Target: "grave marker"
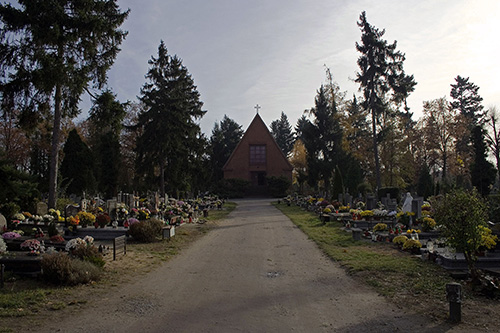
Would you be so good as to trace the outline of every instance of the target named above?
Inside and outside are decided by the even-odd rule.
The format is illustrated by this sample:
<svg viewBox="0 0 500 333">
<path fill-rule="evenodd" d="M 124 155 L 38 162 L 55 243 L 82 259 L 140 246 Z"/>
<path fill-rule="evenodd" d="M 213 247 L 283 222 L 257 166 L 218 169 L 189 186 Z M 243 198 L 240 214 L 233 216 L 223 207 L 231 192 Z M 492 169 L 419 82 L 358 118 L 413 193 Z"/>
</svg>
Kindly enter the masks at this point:
<svg viewBox="0 0 500 333">
<path fill-rule="evenodd" d="M 44 202 L 39 202 L 37 205 L 36 210 L 36 214 L 42 216 L 46 215 L 48 211 L 48 205 Z"/>
<path fill-rule="evenodd" d="M 366 206 L 366 208 L 367 210 L 371 210 L 375 208 L 375 197 L 372 195 L 367 195 Z"/>
<path fill-rule="evenodd" d="M 5 217 L 0 213 L 0 230 L 1 230 L 5 229 L 3 228 L 7 226 L 7 222 Z"/>
</svg>

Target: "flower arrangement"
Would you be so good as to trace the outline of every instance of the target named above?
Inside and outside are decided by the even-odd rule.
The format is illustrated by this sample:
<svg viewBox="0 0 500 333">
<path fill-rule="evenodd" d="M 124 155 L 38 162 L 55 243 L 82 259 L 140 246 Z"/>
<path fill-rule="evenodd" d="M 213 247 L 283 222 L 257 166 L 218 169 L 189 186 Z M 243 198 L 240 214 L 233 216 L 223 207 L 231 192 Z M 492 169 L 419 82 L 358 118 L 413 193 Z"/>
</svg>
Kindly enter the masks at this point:
<svg viewBox="0 0 500 333">
<path fill-rule="evenodd" d="M 44 222 L 48 224 L 48 223 L 52 222 L 55 218 L 54 216 L 50 214 L 47 214 L 42 217 L 42 218 Z"/>
<path fill-rule="evenodd" d="M 81 211 L 77 213 L 77 217 L 78 217 L 82 226 L 86 226 L 91 225 L 95 223 L 96 217 L 95 215 L 89 212 L 88 212 Z"/>
<path fill-rule="evenodd" d="M 51 237 L 50 236 L 50 241 L 53 243 L 61 243 L 65 242 L 65 239 L 60 235 L 55 235 Z"/>
<path fill-rule="evenodd" d="M 400 246 L 404 246 L 403 245 L 408 239 L 408 237 L 404 235 L 400 235 L 393 238 L 393 243 Z"/>
<path fill-rule="evenodd" d="M 421 242 L 418 240 L 408 239 L 404 242 L 403 246 L 403 250 L 414 251 L 420 249 L 422 246 Z"/>
<path fill-rule="evenodd" d="M 374 214 L 372 210 L 364 210 L 360 212 L 361 217 L 373 217 Z"/>
<path fill-rule="evenodd" d="M 419 229 L 409 229 L 405 232 L 408 234 L 416 233 L 420 233 L 422 231 Z"/>
<path fill-rule="evenodd" d="M 127 217 L 128 213 L 128 211 L 126 205 L 123 203 L 119 203 L 116 209 L 116 215 L 119 220 L 123 220 Z"/>
<path fill-rule="evenodd" d="M 22 215 L 27 219 L 32 219 L 33 217 L 33 215 L 31 213 L 27 212 L 22 212 Z"/>
<path fill-rule="evenodd" d="M 340 205 L 338 209 L 340 213 L 341 212 L 348 212 L 350 211 L 350 207 L 349 205 L 343 206 L 345 205 Z"/>
<path fill-rule="evenodd" d="M 74 216 L 70 216 L 68 219 L 68 220 L 71 225 L 77 227 L 75 226 L 79 225 L 80 221 L 78 215 Z"/>
<path fill-rule="evenodd" d="M 323 213 L 328 214 L 332 212 L 333 211 L 329 208 L 327 207 L 323 209 Z"/>
<path fill-rule="evenodd" d="M 38 227 L 36 227 L 32 229 L 33 231 L 34 237 L 37 238 L 43 238 L 45 235 L 42 229 Z"/>
<path fill-rule="evenodd" d="M 374 209 L 373 211 L 373 215 L 376 217 L 383 217 L 387 216 L 388 212 L 387 210 L 383 209 Z"/>
<path fill-rule="evenodd" d="M 44 250 L 42 246 L 41 245 L 40 241 L 39 241 L 35 239 L 29 239 L 20 244 L 20 248 L 23 249 L 28 250 L 32 253 L 34 254 L 38 254 Z"/>
<path fill-rule="evenodd" d="M 3 238 L 0 238 L 0 254 L 6 253 L 7 251 L 7 247 L 5 242 Z"/>
<path fill-rule="evenodd" d="M 132 224 L 140 222 L 139 221 L 139 220 L 135 218 L 131 218 L 127 219 L 124 223 L 124 227 L 130 227 Z"/>
<path fill-rule="evenodd" d="M 5 239 L 12 239 L 19 238 L 22 236 L 19 233 L 15 232 L 6 232 L 2 234 L 2 238 Z"/>
<path fill-rule="evenodd" d="M 427 216 L 422 219 L 422 228 L 424 231 L 428 231 L 433 229 L 436 227 L 436 223 L 434 219 L 428 216 Z"/>
<path fill-rule="evenodd" d="M 373 231 L 375 232 L 380 231 L 385 231 L 387 228 L 387 224 L 383 223 L 378 223 L 373 227 Z"/>
<path fill-rule="evenodd" d="M 13 215 L 13 220 L 23 221 L 27 218 L 21 213 L 17 213 Z"/>
<path fill-rule="evenodd" d="M 415 213 L 413 212 L 405 212 L 401 211 L 396 214 L 396 217 L 400 223 L 402 223 L 406 225 L 408 225 L 410 221 L 410 217 L 415 215 Z"/>
<path fill-rule="evenodd" d="M 70 240 L 66 243 L 65 250 L 69 252 L 77 247 L 77 246 L 86 244 L 86 243 L 83 239 L 79 238 L 75 238 Z"/>
<path fill-rule="evenodd" d="M 96 227 L 99 226 L 102 228 L 103 228 L 110 223 L 111 220 L 109 215 L 107 213 L 103 213 L 96 216 L 96 220 L 95 223 Z"/>
<path fill-rule="evenodd" d="M 147 209 L 143 208 L 138 210 L 138 219 L 141 220 L 145 220 L 149 219 L 150 211 Z"/>
</svg>

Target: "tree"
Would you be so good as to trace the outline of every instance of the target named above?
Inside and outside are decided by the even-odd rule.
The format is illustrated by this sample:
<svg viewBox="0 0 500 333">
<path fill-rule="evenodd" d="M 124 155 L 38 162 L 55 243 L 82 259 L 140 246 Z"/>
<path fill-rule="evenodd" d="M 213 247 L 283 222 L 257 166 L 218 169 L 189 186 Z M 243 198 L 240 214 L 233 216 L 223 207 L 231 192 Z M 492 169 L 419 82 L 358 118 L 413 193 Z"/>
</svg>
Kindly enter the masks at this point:
<svg viewBox="0 0 500 333">
<path fill-rule="evenodd" d="M 307 152 L 308 178 L 309 184 L 313 187 L 317 186 L 319 180 L 323 181 L 326 193 L 329 194 L 331 181 L 335 167 L 339 163 L 342 152 L 342 132 L 335 102 L 328 98 L 326 88 L 322 84 L 317 93 L 315 100 L 315 107 L 307 112 L 314 117 L 313 121 L 308 121 L 303 127 L 301 137 Z"/>
<path fill-rule="evenodd" d="M 136 172 L 141 176 L 145 176 L 152 180 L 159 180 L 159 189 L 163 197 L 165 193 L 165 185 L 166 181 L 165 172 L 168 167 L 168 180 L 171 191 L 176 192 L 185 190 L 191 173 L 197 171 L 191 169 L 190 162 L 203 143 L 199 136 L 201 132 L 199 126 L 195 121 L 203 116 L 206 111 L 201 110 L 203 104 L 200 100 L 200 95 L 186 67 L 182 65 L 182 60 L 175 55 L 170 56 L 162 40 L 158 48 L 158 58 L 152 57 L 149 62 L 150 68 L 146 76 L 147 81 L 141 89 L 140 101 L 144 104 L 145 109 L 139 113 L 137 127 L 141 132 L 136 145 L 137 153 L 137 167 Z"/>
<path fill-rule="evenodd" d="M 226 115 L 224 115 L 223 120 L 219 123 L 215 123 L 210 140 L 210 157 L 212 172 L 212 178 L 214 182 L 220 181 L 223 177 L 223 173 L 222 169 L 232 153 L 240 141 L 244 133 L 241 125 L 240 125 Z"/>
<path fill-rule="evenodd" d="M 67 194 L 72 194 L 81 195 L 85 192 L 91 194 L 95 193 L 96 181 L 94 174 L 94 160 L 90 148 L 83 142 L 76 129 L 73 129 L 69 134 L 63 149 L 64 157 L 61 166 L 61 174 L 63 181 L 67 187 Z"/>
<path fill-rule="evenodd" d="M 53 127 L 50 160 L 49 206 L 54 208 L 56 199 L 61 120 L 67 116 L 77 115 L 80 97 L 91 82 L 95 88 L 101 88 L 107 80 L 106 73 L 113 63 L 126 32 L 118 29 L 128 15 L 129 11 L 120 12 L 115 0 L 65 0 L 57 1 L 35 0 L 19 0 L 19 6 L 15 7 L 9 4 L 0 5 L 0 19 L 3 24 L 0 30 L 0 69 L 4 78 L 1 83 L 2 97 L 17 101 L 24 113 L 36 112 L 41 108 L 53 107 Z M 26 98 L 16 98 L 12 96 L 23 96 Z"/>
<path fill-rule="evenodd" d="M 451 108 L 445 97 L 424 102 L 423 107 L 423 121 L 424 125 L 423 130 L 423 135 L 430 144 L 429 147 L 437 156 L 435 160 L 439 159 L 441 161 L 440 165 L 442 178 L 445 183 L 448 177 L 449 159 L 454 149 L 454 145 L 458 137 L 463 134 L 465 129 L 461 124 L 459 116 L 455 110 Z"/>
<path fill-rule="evenodd" d="M 98 189 L 107 199 L 117 195 L 118 189 L 118 182 L 121 170 L 120 136 L 123 125 L 122 125 L 126 112 L 127 103 L 121 103 L 116 100 L 116 96 L 109 90 L 105 90 L 101 95 L 97 97 L 90 111 L 89 122 L 90 139 L 96 161 L 96 176 L 98 183 Z"/>
<path fill-rule="evenodd" d="M 450 94 L 453 100 L 450 104 L 453 109 L 457 110 L 470 121 L 473 126 L 481 122 L 484 116 L 482 102 L 483 98 L 478 93 L 479 87 L 473 83 L 469 81 L 469 77 L 464 78 L 458 75 L 455 79 L 456 84 L 451 84 L 452 88 Z"/>
<path fill-rule="evenodd" d="M 483 199 L 478 195 L 477 191 L 467 192 L 462 189 L 458 189 L 444 196 L 445 197 L 432 203 L 435 214 L 434 215 L 437 223 L 441 225 L 440 230 L 450 246 L 463 253 L 467 262 L 469 270 L 473 278 L 479 278 L 479 273 L 475 267 L 476 253 L 482 243 L 483 230 L 487 225 L 487 207 Z"/>
<path fill-rule="evenodd" d="M 491 108 L 488 112 L 487 122 L 486 123 L 491 129 L 492 133 L 488 132 L 485 133 L 486 137 L 486 142 L 489 148 L 492 152 L 495 158 L 497 170 L 497 176 L 500 180 L 500 133 L 499 116 L 496 108 Z"/>
<path fill-rule="evenodd" d="M 270 126 L 272 135 L 285 156 L 288 156 L 291 151 L 293 147 L 294 141 L 294 135 L 292 131 L 292 128 L 285 113 L 281 111 L 281 116 L 279 120 L 272 121 Z"/>
<path fill-rule="evenodd" d="M 390 44 L 382 38 L 385 33 L 385 29 L 381 31 L 368 23 L 366 17 L 366 13 L 362 11 L 358 25 L 362 32 L 361 43 L 356 42 L 356 48 L 361 54 L 357 62 L 360 69 L 356 76 L 355 82 L 359 83 L 364 95 L 363 107 L 371 113 L 371 117 L 373 148 L 377 188 L 381 188 L 381 176 L 378 143 L 377 126 L 379 125 L 380 117 L 387 109 L 387 104 L 389 100 L 398 105 L 406 101 L 407 96 L 413 91 L 416 84 L 414 80 L 413 75 L 409 76 L 404 73 L 403 64 L 405 58 L 404 54 L 396 50 L 396 41 Z M 388 96 L 391 91 L 392 95 Z"/>
<path fill-rule="evenodd" d="M 490 193 L 491 187 L 495 180 L 496 171 L 492 163 L 487 160 L 487 148 L 484 139 L 485 131 L 481 125 L 476 125 L 472 131 L 472 139 L 474 151 L 474 159 L 471 165 L 471 176 L 472 184 L 478 191 L 481 195 L 486 196 Z"/>
<path fill-rule="evenodd" d="M 305 147 L 301 139 L 297 139 L 294 144 L 292 151 L 291 150 L 290 162 L 293 167 L 292 177 L 293 179 L 293 184 L 297 183 L 299 186 L 299 192 L 303 193 L 304 189 L 303 186 L 307 178 L 308 171 L 307 168 L 307 155 Z"/>
</svg>

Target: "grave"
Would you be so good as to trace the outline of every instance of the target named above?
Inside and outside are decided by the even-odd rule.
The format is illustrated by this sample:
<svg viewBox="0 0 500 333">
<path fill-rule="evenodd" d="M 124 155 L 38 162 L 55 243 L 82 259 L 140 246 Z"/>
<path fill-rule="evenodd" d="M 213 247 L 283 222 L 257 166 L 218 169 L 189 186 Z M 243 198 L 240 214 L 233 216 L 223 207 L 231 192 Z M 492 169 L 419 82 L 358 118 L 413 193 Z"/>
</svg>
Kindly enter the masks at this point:
<svg viewBox="0 0 500 333">
<path fill-rule="evenodd" d="M 7 222 L 5 217 L 1 214 L 0 215 L 0 230 L 2 230 L 7 227 Z"/>
<path fill-rule="evenodd" d="M 374 210 L 372 209 L 376 208 L 375 203 L 375 197 L 372 195 L 367 195 L 366 204 L 366 209 L 369 210 Z"/>
<path fill-rule="evenodd" d="M 43 216 L 47 214 L 48 212 L 48 205 L 44 202 L 38 202 L 37 206 L 36 207 L 36 215 Z"/>
</svg>

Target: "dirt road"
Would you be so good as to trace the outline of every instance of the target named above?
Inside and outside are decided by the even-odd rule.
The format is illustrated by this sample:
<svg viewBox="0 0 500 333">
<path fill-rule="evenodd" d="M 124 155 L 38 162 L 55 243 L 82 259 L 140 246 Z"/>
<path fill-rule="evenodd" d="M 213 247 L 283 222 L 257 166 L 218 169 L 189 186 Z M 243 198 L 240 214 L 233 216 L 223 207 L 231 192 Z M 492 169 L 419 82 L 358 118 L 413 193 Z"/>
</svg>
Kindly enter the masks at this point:
<svg viewBox="0 0 500 333">
<path fill-rule="evenodd" d="M 240 200 L 236 209 L 219 226 L 178 256 L 134 283 L 118 288 L 117 292 L 106 296 L 97 304 L 90 309 L 73 315 L 37 331 L 42 332 L 291 332 L 446 332 L 448 327 L 436 327 L 425 319 L 396 308 L 372 291 L 349 278 L 339 266 L 324 256 L 321 252 L 293 223 L 266 200 Z"/>
</svg>

